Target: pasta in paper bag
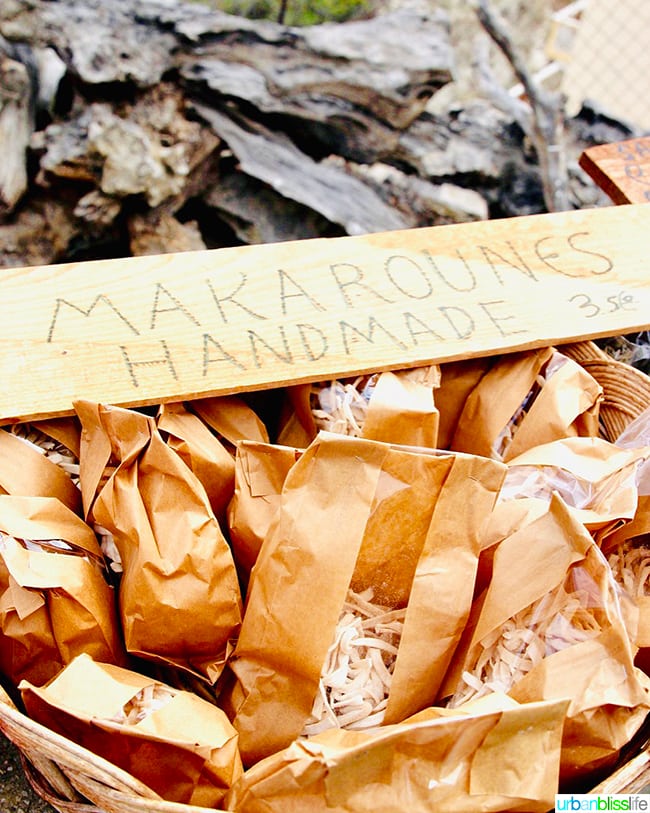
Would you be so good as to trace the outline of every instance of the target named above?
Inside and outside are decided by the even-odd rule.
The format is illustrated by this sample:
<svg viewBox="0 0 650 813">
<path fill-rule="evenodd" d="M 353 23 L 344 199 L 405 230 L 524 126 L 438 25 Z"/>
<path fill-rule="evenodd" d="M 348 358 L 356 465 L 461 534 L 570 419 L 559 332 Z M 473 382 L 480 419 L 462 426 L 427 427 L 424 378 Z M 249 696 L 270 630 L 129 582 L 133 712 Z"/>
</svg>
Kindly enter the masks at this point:
<svg viewBox="0 0 650 813">
<path fill-rule="evenodd" d="M 583 436 L 596 437 L 599 431 L 598 418 L 602 389 L 592 376 L 576 362 L 552 348 L 548 347 L 506 355 L 496 360 L 468 395 L 457 423 L 450 445 L 450 449 L 488 456 L 506 462 L 530 448 L 565 437 Z"/>
<path fill-rule="evenodd" d="M 23 680 L 20 687 L 26 708 L 32 718 L 127 771 L 168 801 L 218 808 L 230 787 L 241 776 L 242 768 L 237 746 L 237 734 L 220 708 L 189 692 L 178 690 L 133 671 L 96 662 L 87 655 L 80 655 L 45 686 L 38 688 Z"/>
<path fill-rule="evenodd" d="M 600 540 L 601 549 L 608 562 L 616 581 L 620 586 L 633 609 L 626 614 L 630 637 L 634 644 L 644 651 L 637 656 L 637 660 L 642 661 L 646 672 L 650 664 L 650 495 L 644 495 L 639 498 L 637 511 L 633 519 L 614 532 L 606 536 Z M 625 611 L 627 606 L 623 599 L 622 606 Z"/>
<path fill-rule="evenodd" d="M 79 517 L 54 498 L 42 497 L 27 498 L 4 495 L 0 497 L 0 670 L 15 688 L 23 678 L 42 685 L 81 652 L 88 652 L 111 663 L 124 664 L 126 660 L 116 608 L 115 592 L 106 581 L 102 557 L 94 533 Z"/>
<path fill-rule="evenodd" d="M 17 496 L 55 497 L 77 514 L 82 514 L 81 495 L 69 472 L 49 458 L 39 446 L 16 432 L 10 432 L 5 429 L 0 429 L 0 492 Z"/>
<path fill-rule="evenodd" d="M 75 415 L 61 418 L 46 419 L 11 425 L 11 433 L 37 447 L 47 459 L 59 466 L 69 475 L 75 485 L 79 484 L 79 462 L 80 436 L 81 428 Z"/>
<path fill-rule="evenodd" d="M 279 435 L 279 442 L 284 445 L 306 446 L 322 431 L 398 444 L 432 448 L 437 446 L 439 414 L 434 402 L 434 392 L 440 381 L 439 366 L 431 365 L 398 371 L 388 371 L 354 378 L 315 383 L 288 388 L 289 411 Z"/>
<path fill-rule="evenodd" d="M 81 486 L 88 515 L 113 535 L 123 567 L 119 588 L 120 613 L 128 652 L 190 670 L 214 683 L 219 677 L 231 638 L 237 635 L 241 619 L 241 597 L 233 558 L 201 483 L 175 452 L 165 444 L 152 418 L 134 411 L 81 401 L 74 404 L 83 426 L 81 457 Z"/>
<path fill-rule="evenodd" d="M 379 697 L 369 704 L 363 691 L 347 691 L 348 705 L 340 710 L 357 726 L 395 722 L 432 701 L 469 613 L 482 524 L 492 508 L 505 468 L 496 462 L 470 456 L 443 454 L 321 432 L 288 473 L 273 526 L 253 569 L 241 633 L 229 665 L 234 680 L 221 699 L 239 733 L 244 763 L 251 763 L 287 745 L 307 727 L 320 722 L 317 705 L 329 651 L 343 614 L 355 611 L 343 605 L 371 604 L 369 616 L 379 615 L 383 633 L 368 627 L 359 635 L 354 617 L 345 635 L 361 639 L 357 673 L 348 679 L 364 685 L 375 673 L 393 670 Z"/>
<path fill-rule="evenodd" d="M 649 682 L 633 664 L 633 652 L 625 629 L 611 572 L 590 534 L 558 497 L 552 497 L 547 512 L 500 542 L 495 550 L 490 582 L 484 593 L 475 600 L 463 644 L 458 648 L 442 689 L 451 707 L 492 692 L 505 692 L 521 703 L 563 698 L 570 699 L 563 739 L 561 775 L 563 781 L 573 780 L 610 764 L 642 723 L 650 707 Z"/>
<path fill-rule="evenodd" d="M 634 449 L 624 449 L 601 438 L 576 437 L 563 439 L 537 446 L 509 461 L 508 470 L 499 497 L 499 502 L 514 501 L 528 498 L 539 499 L 548 503 L 554 493 L 559 494 L 597 539 L 633 518 L 636 511 L 639 493 L 638 480 L 640 470 L 650 458 L 650 446 Z"/>
</svg>

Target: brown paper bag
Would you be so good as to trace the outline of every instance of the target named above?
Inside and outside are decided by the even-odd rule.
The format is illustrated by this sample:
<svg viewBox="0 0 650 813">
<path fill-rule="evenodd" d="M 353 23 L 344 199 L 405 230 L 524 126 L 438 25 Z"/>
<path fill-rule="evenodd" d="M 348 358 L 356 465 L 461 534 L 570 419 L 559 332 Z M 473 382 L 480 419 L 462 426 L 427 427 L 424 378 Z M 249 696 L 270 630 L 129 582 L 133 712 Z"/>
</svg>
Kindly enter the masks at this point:
<svg viewBox="0 0 650 813">
<path fill-rule="evenodd" d="M 442 449 L 449 449 L 461 414 L 466 401 L 472 391 L 477 387 L 478 383 L 495 361 L 494 357 L 466 359 L 453 362 L 448 362 L 440 365 L 441 376 L 440 385 L 435 394 L 436 404 L 439 411 L 438 446 Z"/>
<path fill-rule="evenodd" d="M 66 417 L 47 419 L 11 425 L 11 430 L 13 434 L 39 446 L 46 456 L 69 473 L 74 482 L 78 485 L 78 473 L 79 460 L 81 427 L 75 415 Z"/>
<path fill-rule="evenodd" d="M 234 456 L 236 443 L 241 440 L 250 440 L 262 442 L 269 442 L 269 434 L 265 424 L 251 407 L 241 398 L 237 396 L 219 396 L 192 400 L 186 404 L 187 408 L 201 418 L 217 435 L 224 443 L 229 444 L 231 452 Z"/>
<path fill-rule="evenodd" d="M 392 631 L 395 623 L 402 624 L 398 647 L 389 641 L 371 646 L 390 652 L 396 648 L 389 694 L 372 706 L 372 716 L 358 718 L 356 725 L 397 721 L 434 700 L 441 679 L 464 626 L 472 596 L 482 527 L 493 504 L 505 470 L 501 464 L 482 458 L 429 452 L 321 432 L 288 473 L 274 525 L 253 570 L 242 629 L 231 663 L 235 684 L 221 697 L 239 733 L 244 762 L 248 764 L 285 746 L 304 730 L 321 694 L 321 675 L 351 590 L 380 612 L 383 607 Z"/>
<path fill-rule="evenodd" d="M 0 492 L 17 496 L 54 497 L 78 514 L 82 513 L 81 494 L 70 475 L 64 468 L 51 461 L 36 444 L 4 429 L 0 429 Z"/>
<path fill-rule="evenodd" d="M 396 444 L 430 448 L 437 448 L 439 414 L 434 402 L 434 391 L 440 382 L 440 369 L 435 364 L 401 371 L 388 371 L 368 376 L 302 385 L 286 390 L 291 407 L 278 438 L 280 444 L 303 448 L 315 438 L 318 431 L 324 431 Z"/>
<path fill-rule="evenodd" d="M 241 441 L 237 446 L 235 465 L 235 481 L 234 494 L 227 510 L 229 535 L 234 557 L 241 580 L 246 584 L 261 547 L 279 507 L 282 489 L 289 470 L 301 455 L 301 449 L 251 441 Z"/>
<path fill-rule="evenodd" d="M 293 809 L 306 813 L 339 813 L 407 810 L 411 813 L 481 813 L 510 811 L 543 813 L 552 807 L 557 790 L 561 735 L 567 704 L 566 700 L 518 705 L 512 702 L 499 708 L 451 713 L 431 708 L 401 723 L 368 733 L 332 729 L 309 740 L 299 739 L 282 751 L 256 764 L 236 783 L 227 800 L 228 809 L 242 813 L 281 813 Z"/>
<path fill-rule="evenodd" d="M 442 690 L 451 694 L 450 707 L 491 692 L 505 692 L 521 703 L 564 698 L 570 700 L 563 739 L 561 774 L 563 782 L 582 777 L 614 761 L 619 752 L 640 727 L 650 707 L 647 679 L 633 664 L 633 653 L 620 611 L 611 571 L 590 534 L 558 497 L 553 497 L 547 513 L 502 541 L 495 551 L 491 581 L 485 593 L 475 602 L 463 645 L 458 649 Z"/>
<path fill-rule="evenodd" d="M 230 640 L 237 634 L 241 618 L 241 598 L 232 554 L 208 501 L 204 487 L 176 453 L 165 444 L 153 419 L 134 411 L 81 401 L 74 404 L 83 426 L 81 457 L 81 487 L 89 516 L 112 534 L 120 555 L 123 572 L 119 586 L 120 611 L 127 650 L 143 657 L 165 660 L 215 681 L 220 673 Z M 105 484 L 101 485 L 105 466 L 115 463 Z"/>
<path fill-rule="evenodd" d="M 45 687 L 39 688 L 25 681 L 19 685 L 28 714 L 34 719 L 132 774 L 166 800 L 205 807 L 218 808 L 226 792 L 241 775 L 242 768 L 237 746 L 237 735 L 221 709 L 189 692 L 177 690 L 132 671 L 95 662 L 88 655 L 80 655 Z"/>
<path fill-rule="evenodd" d="M 632 612 L 628 612 L 626 618 L 631 639 L 636 646 L 648 651 L 639 654 L 646 670 L 650 662 L 650 495 L 639 496 L 639 501 L 636 513 L 633 519 L 612 533 L 599 540 L 601 548 L 612 570 L 614 577 L 632 606 Z M 629 605 L 625 601 L 622 606 L 627 610 Z"/>
<path fill-rule="evenodd" d="M 638 479 L 641 469 L 650 458 L 650 447 L 623 449 L 600 438 L 579 437 L 564 439 L 537 446 L 509 461 L 508 470 L 499 498 L 500 502 L 529 498 L 534 498 L 549 501 L 553 493 L 558 493 L 597 539 L 630 520 L 635 515 L 639 492 Z"/>
<path fill-rule="evenodd" d="M 235 465 L 232 455 L 201 419 L 186 409 L 183 404 L 174 403 L 161 405 L 157 419 L 158 430 L 166 437 L 167 443 L 181 458 L 195 474 L 205 489 L 213 511 L 218 520 L 224 525 L 227 505 L 232 497 L 234 490 Z"/>
<path fill-rule="evenodd" d="M 23 678 L 41 686 L 82 651 L 109 662 L 123 664 L 126 660 L 116 609 L 115 593 L 105 579 L 102 559 L 94 533 L 79 517 L 54 498 L 29 498 L 0 495 L 0 670 L 15 687 Z"/>
<path fill-rule="evenodd" d="M 520 352 L 501 357 L 480 380 L 466 400 L 450 445 L 451 449 L 483 455 L 506 461 L 535 446 L 566 437 L 599 435 L 598 414 L 603 394 L 600 386 L 587 371 L 576 362 L 550 347 L 536 350 Z"/>
</svg>

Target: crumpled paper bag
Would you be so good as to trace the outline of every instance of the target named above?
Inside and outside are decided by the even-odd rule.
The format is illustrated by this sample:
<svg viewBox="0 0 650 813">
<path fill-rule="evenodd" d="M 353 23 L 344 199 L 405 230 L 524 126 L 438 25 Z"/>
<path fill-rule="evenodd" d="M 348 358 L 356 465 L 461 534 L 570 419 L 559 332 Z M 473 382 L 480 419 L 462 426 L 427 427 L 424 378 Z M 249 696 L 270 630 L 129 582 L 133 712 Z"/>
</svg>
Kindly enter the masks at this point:
<svg viewBox="0 0 650 813">
<path fill-rule="evenodd" d="M 44 687 L 36 687 L 24 680 L 20 685 L 24 703 L 30 717 L 130 773 L 168 801 L 218 808 L 225 794 L 243 772 L 237 745 L 237 734 L 221 709 L 189 692 L 178 690 L 135 672 L 94 661 L 89 655 L 80 655 Z"/>
<path fill-rule="evenodd" d="M 0 670 L 15 687 L 23 679 L 42 685 L 81 652 L 89 652 L 94 656 L 113 663 L 126 664 L 126 657 L 117 615 L 115 592 L 106 581 L 103 560 L 94 533 L 79 517 L 55 498 L 41 497 L 28 498 L 3 495 L 0 499 Z"/>
<path fill-rule="evenodd" d="M 385 723 L 394 722 L 432 702 L 465 623 L 471 602 L 482 528 L 493 505 L 504 474 L 504 465 L 484 458 L 427 451 L 321 432 L 290 470 L 285 481 L 278 512 L 252 572 L 242 630 L 229 665 L 234 679 L 220 698 L 240 734 L 240 746 L 247 765 L 289 744 L 305 727 L 318 694 L 321 674 L 348 592 L 371 592 L 371 601 L 393 612 L 403 610 L 404 620 L 385 713 Z"/>
<path fill-rule="evenodd" d="M 434 396 L 440 381 L 440 369 L 436 364 L 410 369 L 384 372 L 353 378 L 287 387 L 287 405 L 278 439 L 280 445 L 303 448 L 313 441 L 319 431 L 324 431 L 396 444 L 430 448 L 437 448 L 439 415 Z"/>
<path fill-rule="evenodd" d="M 239 441 L 235 461 L 235 480 L 234 493 L 227 510 L 227 522 L 231 545 L 241 581 L 247 584 L 253 566 L 279 507 L 282 489 L 288 472 L 302 453 L 300 449 L 253 441 Z"/>
<path fill-rule="evenodd" d="M 438 447 L 442 449 L 449 449 L 466 400 L 496 359 L 492 357 L 482 357 L 446 362 L 440 365 L 441 378 L 440 385 L 435 394 L 437 407 L 439 412 Z"/>
<path fill-rule="evenodd" d="M 405 810 L 411 813 L 545 813 L 553 804 L 557 792 L 562 728 L 568 702 L 560 700 L 520 705 L 500 697 L 500 701 L 450 712 L 430 707 L 401 723 L 370 732 L 356 732 L 333 729 L 307 740 L 299 739 L 283 750 L 263 760 L 245 772 L 227 797 L 227 807 L 239 813 L 283 813 L 288 810 L 299 810 L 303 813 L 370 813 Z"/>
<path fill-rule="evenodd" d="M 633 518 L 636 512 L 639 494 L 639 476 L 650 457 L 650 447 L 624 449 L 601 438 L 573 437 L 538 445 L 508 461 L 508 470 L 499 497 L 500 502 L 532 498 L 549 501 L 554 493 L 559 494 L 597 539 L 611 532 Z"/>
<path fill-rule="evenodd" d="M 119 607 L 127 650 L 140 656 L 169 662 L 215 682 L 220 674 L 232 638 L 237 635 L 241 619 L 241 596 L 232 554 L 199 480 L 174 451 L 165 444 L 152 418 L 135 411 L 79 401 L 74 405 L 83 427 L 81 454 L 81 485 L 87 516 L 111 533 L 119 552 L 123 571 L 119 585 Z"/>
<path fill-rule="evenodd" d="M 551 347 L 509 354 L 499 358 L 481 378 L 466 399 L 450 444 L 450 449 L 488 456 L 506 462 L 535 446 L 566 437 L 582 436 L 595 437 L 599 434 L 598 414 L 603 395 L 602 387 L 581 365 Z"/>
<path fill-rule="evenodd" d="M 456 651 L 442 691 L 452 707 L 494 691 L 506 693 L 521 703 L 563 698 L 571 700 L 564 729 L 561 766 L 562 782 L 586 776 L 615 760 L 620 750 L 638 730 L 650 709 L 649 681 L 633 664 L 634 652 L 628 637 L 611 571 L 591 535 L 559 497 L 553 496 L 547 512 L 500 542 L 494 553 L 491 578 L 487 589 L 475 600 L 462 644 Z"/>
<path fill-rule="evenodd" d="M 204 423 L 214 431 L 222 442 L 226 445 L 234 456 L 236 444 L 241 440 L 250 440 L 262 442 L 269 442 L 269 433 L 265 424 L 253 408 L 247 404 L 243 398 L 233 395 L 225 395 L 195 399 L 185 404 L 187 408 L 201 418 Z"/>
<path fill-rule="evenodd" d="M 204 487 L 214 514 L 225 528 L 226 509 L 234 491 L 235 463 L 232 455 L 217 437 L 199 417 L 191 412 L 181 403 L 168 403 L 160 406 L 157 418 L 157 427 L 166 439 L 167 445 L 175 451 L 193 472 Z"/>
</svg>

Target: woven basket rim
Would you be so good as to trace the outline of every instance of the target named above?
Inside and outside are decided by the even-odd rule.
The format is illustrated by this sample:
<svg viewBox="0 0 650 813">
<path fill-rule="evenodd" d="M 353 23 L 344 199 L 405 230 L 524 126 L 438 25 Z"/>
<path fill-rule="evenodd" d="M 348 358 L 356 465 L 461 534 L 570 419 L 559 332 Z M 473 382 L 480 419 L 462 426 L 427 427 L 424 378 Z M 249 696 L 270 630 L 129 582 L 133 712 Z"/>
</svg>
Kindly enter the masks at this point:
<svg viewBox="0 0 650 813">
<path fill-rule="evenodd" d="M 61 799 L 48 789 L 47 780 L 31 763 L 26 771 L 27 777 L 34 790 L 51 805 L 64 813 L 214 813 L 222 808 L 207 808 L 176 802 L 165 801 L 131 775 L 64 737 L 33 721 L 13 706 L 7 704 L 0 690 L 0 729 L 21 750 L 21 759 L 29 762 L 29 758 L 24 752 L 23 747 L 4 731 L 7 719 L 11 721 L 14 729 L 18 727 L 28 731 L 30 737 L 41 733 L 67 757 L 63 762 L 53 761 L 59 766 L 71 783 L 89 803 Z M 650 786 L 650 739 L 646 739 L 638 750 L 620 765 L 604 780 L 587 792 L 592 794 L 603 793 L 635 793 Z M 148 798 L 137 793 L 128 793 L 99 780 L 93 772 L 106 766 L 124 786 L 130 784 L 141 787 L 149 794 Z M 650 725 L 650 711 L 643 726 Z"/>
<path fill-rule="evenodd" d="M 127 811 L 136 811 L 144 813 L 214 813 L 215 809 L 164 800 L 150 788 L 123 769 L 23 714 L 14 704 L 4 690 L 0 686 L 0 731 L 20 750 L 21 758 L 30 762 L 30 774 L 28 779 L 36 792 L 52 805 L 67 813 L 107 813 Z M 45 775 L 32 764 L 28 754 L 32 751 L 53 762 L 62 772 L 75 789 L 97 807 L 57 797 L 53 790 L 47 790 L 50 785 Z M 38 781 L 37 777 L 42 777 L 43 781 Z"/>
<path fill-rule="evenodd" d="M 137 794 L 159 800 L 160 798 L 157 794 L 126 771 L 43 725 L 33 720 L 19 710 L 8 697 L 4 691 L 0 690 L 0 731 L 22 751 L 27 754 L 32 750 L 57 764 L 63 769 L 82 770 L 90 768 L 96 777 L 105 777 L 104 784 L 121 786 Z"/>
</svg>

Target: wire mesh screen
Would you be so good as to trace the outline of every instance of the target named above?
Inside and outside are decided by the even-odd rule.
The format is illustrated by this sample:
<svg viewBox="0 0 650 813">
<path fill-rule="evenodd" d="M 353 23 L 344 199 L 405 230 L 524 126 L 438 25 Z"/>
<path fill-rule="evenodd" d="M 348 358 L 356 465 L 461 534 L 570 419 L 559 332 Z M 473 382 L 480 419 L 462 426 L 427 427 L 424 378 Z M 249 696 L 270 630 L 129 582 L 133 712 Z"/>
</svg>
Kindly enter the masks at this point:
<svg viewBox="0 0 650 813">
<path fill-rule="evenodd" d="M 572 5 L 580 12 L 561 26 L 566 39 L 567 32 L 573 34 L 567 50 L 567 59 L 561 87 L 568 98 L 568 113 L 576 113 L 583 101 L 588 100 L 607 113 L 637 128 L 650 131 L 650 94 L 647 87 L 650 74 L 650 0 L 583 0 Z"/>
</svg>

